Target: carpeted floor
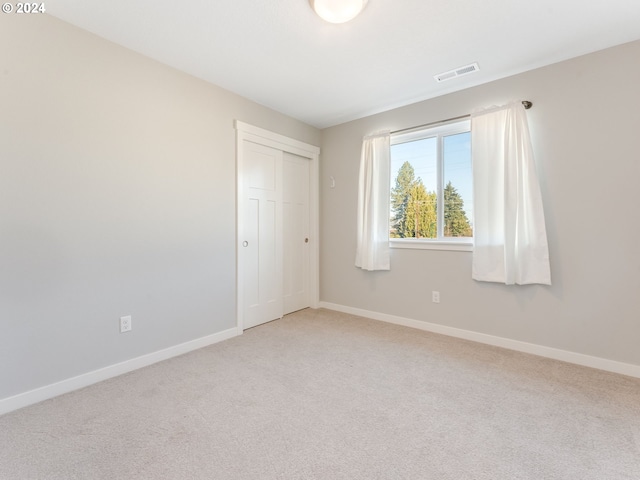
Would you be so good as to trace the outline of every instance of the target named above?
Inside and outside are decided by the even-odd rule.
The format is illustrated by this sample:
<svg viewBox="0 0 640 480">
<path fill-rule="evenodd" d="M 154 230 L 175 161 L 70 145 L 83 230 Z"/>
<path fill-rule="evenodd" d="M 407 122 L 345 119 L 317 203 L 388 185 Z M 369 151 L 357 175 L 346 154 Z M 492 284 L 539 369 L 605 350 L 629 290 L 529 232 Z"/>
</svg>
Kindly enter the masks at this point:
<svg viewBox="0 0 640 480">
<path fill-rule="evenodd" d="M 640 380 L 325 310 L 306 310 L 247 331 L 241 336 L 0 417 L 0 478 L 4 480 L 51 479 L 425 479 L 479 480 L 518 479 L 640 480 Z"/>
</svg>

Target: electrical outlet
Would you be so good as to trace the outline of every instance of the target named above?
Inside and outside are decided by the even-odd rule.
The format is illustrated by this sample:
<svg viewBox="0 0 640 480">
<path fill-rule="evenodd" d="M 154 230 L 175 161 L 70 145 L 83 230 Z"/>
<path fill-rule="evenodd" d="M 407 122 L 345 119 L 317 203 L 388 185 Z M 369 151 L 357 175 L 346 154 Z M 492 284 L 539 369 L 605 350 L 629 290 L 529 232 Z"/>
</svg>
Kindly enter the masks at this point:
<svg viewBox="0 0 640 480">
<path fill-rule="evenodd" d="M 438 291 L 432 291 L 432 302 L 435 303 L 440 303 L 440 292 Z"/>
<path fill-rule="evenodd" d="M 120 333 L 124 333 L 132 330 L 132 318 L 129 314 L 129 316 L 126 316 L 120 317 Z"/>
</svg>

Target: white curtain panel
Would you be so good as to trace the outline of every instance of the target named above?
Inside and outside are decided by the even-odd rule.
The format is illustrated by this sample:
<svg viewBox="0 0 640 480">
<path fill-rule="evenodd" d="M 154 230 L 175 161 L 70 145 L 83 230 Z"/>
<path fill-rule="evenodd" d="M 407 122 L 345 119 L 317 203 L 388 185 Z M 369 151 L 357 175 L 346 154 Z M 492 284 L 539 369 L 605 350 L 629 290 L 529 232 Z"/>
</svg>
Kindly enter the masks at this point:
<svg viewBox="0 0 640 480">
<path fill-rule="evenodd" d="M 390 132 L 384 132 L 363 138 L 359 178 L 357 224 L 357 245 L 355 265 L 369 271 L 390 269 L 389 248 L 389 201 L 390 169 Z"/>
<path fill-rule="evenodd" d="M 542 201 L 529 133 L 525 109 L 521 102 L 513 102 L 505 106 L 493 108 L 474 113 L 471 117 L 471 126 L 474 190 L 474 249 L 472 267 L 472 278 L 480 281 L 497 282 L 507 284 L 551 284 L 548 247 Z"/>
</svg>

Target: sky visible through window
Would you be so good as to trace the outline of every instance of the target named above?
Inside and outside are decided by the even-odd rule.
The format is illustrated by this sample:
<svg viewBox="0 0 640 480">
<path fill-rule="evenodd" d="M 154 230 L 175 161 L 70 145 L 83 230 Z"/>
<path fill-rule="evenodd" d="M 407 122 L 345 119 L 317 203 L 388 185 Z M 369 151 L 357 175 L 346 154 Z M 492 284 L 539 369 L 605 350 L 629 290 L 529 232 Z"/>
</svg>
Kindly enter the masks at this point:
<svg viewBox="0 0 640 480">
<path fill-rule="evenodd" d="M 471 171 L 470 138 L 470 132 L 465 132 L 444 137 L 444 186 L 450 181 L 464 201 L 464 209 L 471 225 L 473 221 L 472 176 Z M 398 144 L 391 145 L 391 169 L 390 188 L 394 189 L 398 171 L 406 160 L 413 166 L 416 179 L 420 178 L 429 192 L 435 192 L 437 187 L 437 138 L 434 137 Z"/>
</svg>

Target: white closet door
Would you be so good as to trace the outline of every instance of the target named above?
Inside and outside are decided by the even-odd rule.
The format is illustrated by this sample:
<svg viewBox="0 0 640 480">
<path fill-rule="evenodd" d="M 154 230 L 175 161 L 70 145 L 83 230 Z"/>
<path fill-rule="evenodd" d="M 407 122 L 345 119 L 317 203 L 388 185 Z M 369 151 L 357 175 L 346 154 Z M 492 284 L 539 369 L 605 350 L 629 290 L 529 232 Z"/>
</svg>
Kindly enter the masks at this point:
<svg viewBox="0 0 640 480">
<path fill-rule="evenodd" d="M 244 210 L 241 220 L 243 224 L 240 255 L 243 275 L 243 328 L 249 328 L 282 317 L 283 309 L 282 206 L 283 152 L 279 150 L 244 140 L 242 173 Z"/>
<path fill-rule="evenodd" d="M 282 313 L 286 314 L 309 307 L 311 299 L 309 282 L 310 274 L 310 242 L 314 240 L 310 238 L 310 160 L 290 153 L 285 152 L 283 159 L 283 292 L 284 309 Z"/>
</svg>

